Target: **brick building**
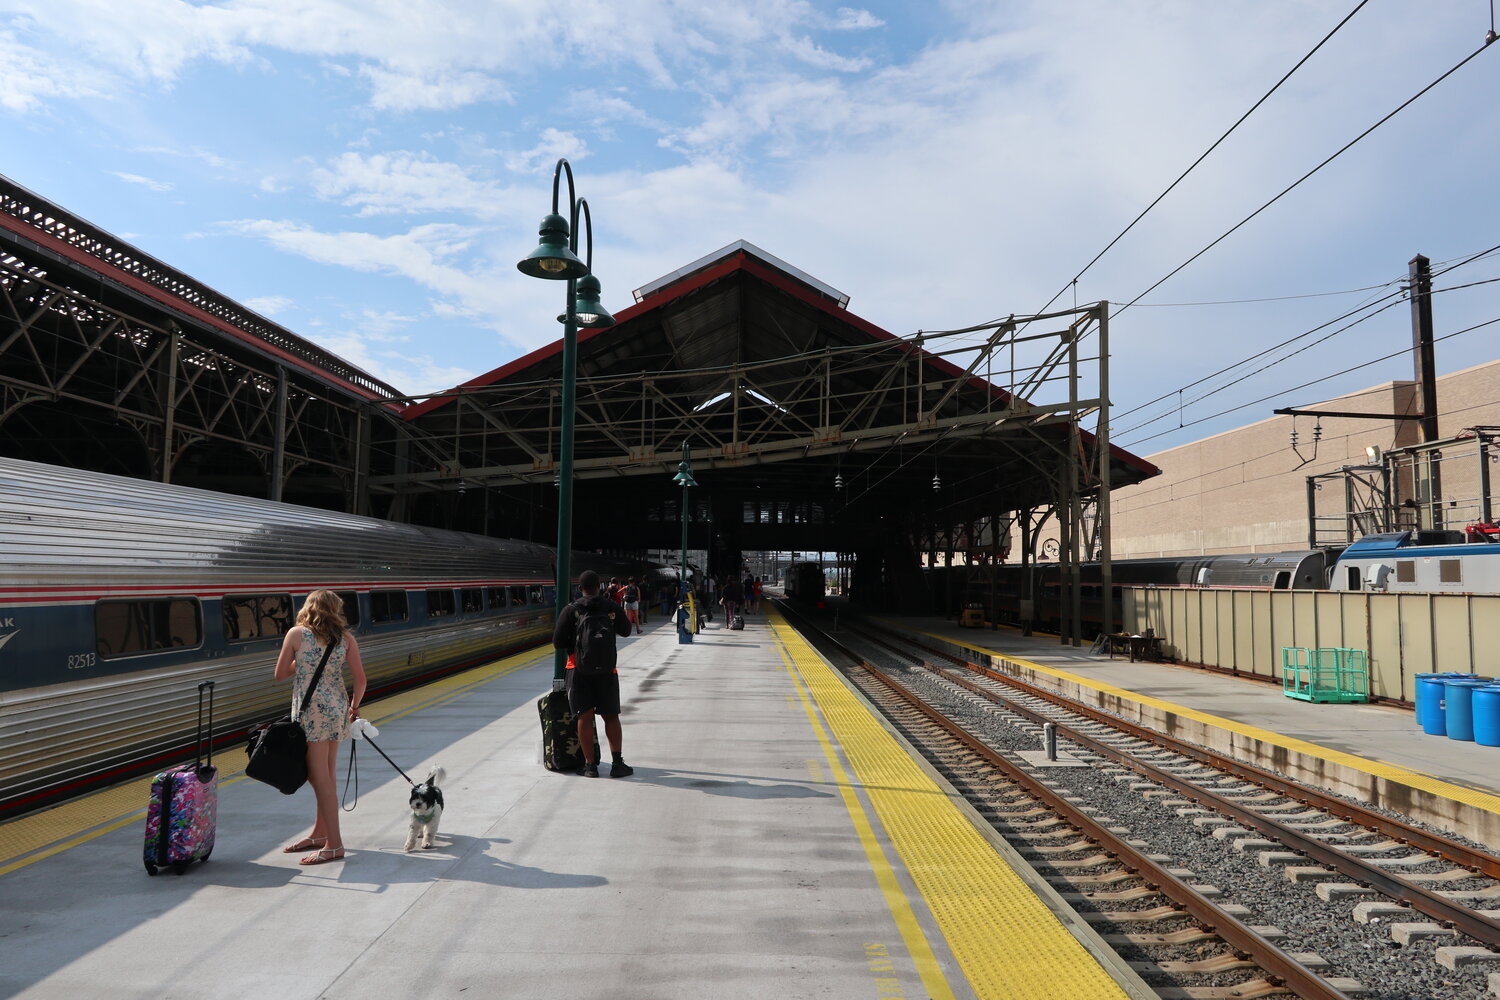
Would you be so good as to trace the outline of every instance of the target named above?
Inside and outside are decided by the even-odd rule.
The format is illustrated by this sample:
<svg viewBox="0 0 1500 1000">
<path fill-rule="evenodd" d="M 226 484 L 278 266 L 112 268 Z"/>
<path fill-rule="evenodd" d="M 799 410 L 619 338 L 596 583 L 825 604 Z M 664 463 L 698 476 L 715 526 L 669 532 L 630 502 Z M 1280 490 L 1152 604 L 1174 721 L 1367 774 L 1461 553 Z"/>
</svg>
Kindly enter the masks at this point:
<svg viewBox="0 0 1500 1000">
<path fill-rule="evenodd" d="M 1113 550 L 1118 558 L 1305 549 L 1309 541 L 1307 476 L 1370 463 L 1365 449 L 1373 445 L 1384 452 L 1418 443 L 1418 424 L 1412 420 L 1326 418 L 1315 441 L 1313 416 L 1278 416 L 1145 457 L 1162 469 L 1162 475 L 1116 494 L 1113 506 Z M 1454 438 L 1470 427 L 1500 425 L 1500 360 L 1439 377 L 1439 437 Z M 1478 519 L 1478 448 L 1466 442 L 1442 450 L 1439 519 L 1444 527 L 1459 528 Z M 1393 381 L 1316 405 L 1310 409 L 1396 414 L 1419 412 L 1420 399 L 1413 381 Z M 1317 497 L 1320 514 L 1343 516 L 1343 488 L 1330 481 Z M 1427 496 L 1408 471 L 1401 474 L 1397 486 L 1401 497 Z M 1416 526 L 1419 513 L 1430 516 L 1432 507 L 1409 504 L 1402 512 L 1403 526 Z M 1500 485 L 1500 469 L 1495 469 L 1492 488 Z M 1295 451 L 1290 440 L 1294 426 L 1298 435 Z"/>
</svg>

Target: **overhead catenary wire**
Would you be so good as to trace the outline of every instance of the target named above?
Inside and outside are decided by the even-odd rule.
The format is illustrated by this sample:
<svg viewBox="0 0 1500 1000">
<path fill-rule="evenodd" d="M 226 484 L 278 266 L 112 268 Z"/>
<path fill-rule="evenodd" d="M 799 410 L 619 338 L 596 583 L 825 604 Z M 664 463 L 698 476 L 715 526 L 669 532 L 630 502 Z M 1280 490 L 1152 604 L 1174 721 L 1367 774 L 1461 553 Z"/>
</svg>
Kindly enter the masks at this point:
<svg viewBox="0 0 1500 1000">
<path fill-rule="evenodd" d="M 1405 348 L 1368 361 L 1266 396 L 1183 423 L 1183 427 L 1190 426 L 1272 400 L 1291 392 L 1295 392 L 1409 353 L 1411 348 Z M 1440 342 L 1499 323 L 1499 317 L 1434 338 L 1434 343 Z M 1173 432 L 1179 428 L 1172 428 L 1121 445 L 1121 447 L 1131 447 Z"/>
<path fill-rule="evenodd" d="M 1360 0 L 1331 30 L 1205 150 L 1102 249 L 1036 312 L 1044 312 L 1071 286 L 1076 289 L 1076 282 L 1101 259 L 1257 110 L 1367 4 L 1368 0 Z"/>
<path fill-rule="evenodd" d="M 1211 380 L 1257 360 L 1273 352 L 1366 310 L 1375 310 L 1360 319 L 1255 371 L 1225 384 L 1191 401 L 1196 402 L 1236 385 L 1276 364 L 1332 337 L 1400 302 L 1405 292 L 1404 285 L 1400 289 L 1357 306 L 1329 320 L 1207 375 L 1164 393 L 1148 401 L 1115 413 L 1113 418 L 1118 419 L 1160 403 Z M 1454 270 L 1500 249 L 1499 245 L 1434 273 L 1434 277 Z M 1433 290 L 1431 294 L 1445 293 L 1496 282 L 1500 279 L 1486 279 Z M 1151 423 L 1170 415 L 1169 411 L 1144 423 Z M 1145 424 L 1137 424 L 1118 433 L 1127 433 Z M 1388 298 L 1393 300 L 1382 305 Z"/>
<path fill-rule="evenodd" d="M 1492 39 L 1488 37 L 1483 44 L 1399 105 L 1364 130 L 1205 246 L 1168 272 L 1125 304 L 1113 314 L 1116 318 L 1255 218 L 1405 109 L 1466 65 L 1489 47 Z"/>
</svg>

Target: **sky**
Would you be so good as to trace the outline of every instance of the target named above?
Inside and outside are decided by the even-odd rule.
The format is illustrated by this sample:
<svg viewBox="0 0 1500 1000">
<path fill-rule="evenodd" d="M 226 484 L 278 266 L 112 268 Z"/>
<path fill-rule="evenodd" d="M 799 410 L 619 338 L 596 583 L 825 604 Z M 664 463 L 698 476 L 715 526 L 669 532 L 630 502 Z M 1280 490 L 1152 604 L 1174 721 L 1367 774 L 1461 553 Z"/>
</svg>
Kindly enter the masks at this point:
<svg viewBox="0 0 1500 1000">
<path fill-rule="evenodd" d="M 1079 281 L 1070 279 L 1356 5 L 1356 0 L 931 0 L 847 5 L 806 0 L 559 0 L 553 4 L 495 0 L 0 0 L 0 172 L 412 394 L 440 391 L 558 338 L 559 286 L 520 275 L 514 264 L 534 246 L 557 158 L 569 159 L 594 221 L 594 269 L 613 312 L 632 304 L 631 290 L 741 238 L 848 294 L 850 311 L 896 334 L 964 327 L 1057 304 L 1111 301 L 1112 438 L 1142 455 L 1411 373 L 1409 308 L 1404 301 L 1341 333 L 1336 324 L 1224 376 L 1192 383 L 1393 292 L 1417 252 L 1446 267 L 1500 244 L 1500 46 L 1495 44 L 1147 296 L 1140 293 L 1484 44 L 1492 15 L 1488 0 L 1371 1 Z M 1500 317 L 1500 284 L 1482 284 L 1433 296 L 1438 337 Z M 1439 342 L 1438 370 L 1451 372 L 1500 357 L 1500 323 Z M 1436 288 L 1500 278 L 1499 252 L 1438 276 Z M 1225 384 L 1304 346 L 1253 377 Z"/>
</svg>

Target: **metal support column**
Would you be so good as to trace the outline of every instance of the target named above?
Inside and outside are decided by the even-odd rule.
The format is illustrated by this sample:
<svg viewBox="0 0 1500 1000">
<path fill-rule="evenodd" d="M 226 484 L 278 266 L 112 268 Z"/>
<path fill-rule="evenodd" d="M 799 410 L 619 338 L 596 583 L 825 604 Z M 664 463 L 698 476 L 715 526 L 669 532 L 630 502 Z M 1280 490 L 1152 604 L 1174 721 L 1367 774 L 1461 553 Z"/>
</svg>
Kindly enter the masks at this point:
<svg viewBox="0 0 1500 1000">
<path fill-rule="evenodd" d="M 175 461 L 175 420 L 177 405 L 177 383 L 180 355 L 180 339 L 175 323 L 168 322 L 167 331 L 170 341 L 167 353 L 166 391 L 164 395 L 164 417 L 163 440 L 160 469 L 162 483 L 170 483 Z"/>
<path fill-rule="evenodd" d="M 571 599 L 571 564 L 575 407 L 577 352 L 577 325 L 573 305 L 576 299 L 576 279 L 569 278 L 567 282 L 562 364 L 562 391 L 560 407 L 560 434 L 558 476 L 558 528 L 557 533 L 555 614 L 558 619 Z M 554 652 L 554 681 L 563 681 L 566 676 L 567 650 L 557 648 Z"/>
<path fill-rule="evenodd" d="M 1098 528 L 1102 607 L 1102 631 L 1109 633 L 1113 631 L 1114 595 L 1112 574 L 1111 501 L 1111 483 L 1112 467 L 1109 438 L 1110 403 L 1109 386 L 1109 306 L 1107 301 L 1101 301 L 1098 308 L 1100 414 L 1096 434 L 1099 452 L 1098 469 L 1099 483 L 1096 504 Z"/>
<path fill-rule="evenodd" d="M 285 449 L 288 389 L 286 369 L 278 364 L 276 369 L 275 414 L 273 452 L 270 472 L 271 476 L 270 499 L 278 503 L 282 500 L 285 469 Z"/>
<path fill-rule="evenodd" d="M 1418 254 L 1409 263 L 1409 290 L 1411 305 L 1415 376 L 1421 398 L 1422 418 L 1419 424 L 1420 440 L 1424 445 L 1439 439 L 1430 263 L 1425 256 Z M 1443 521 L 1440 457 L 1436 451 L 1427 451 L 1421 458 L 1426 470 L 1428 496 L 1427 511 L 1431 529 L 1442 529 Z"/>
<path fill-rule="evenodd" d="M 1493 522 L 1491 495 L 1491 482 L 1489 464 L 1489 440 L 1481 436 L 1478 440 L 1478 486 L 1480 510 L 1479 517 L 1480 523 L 1488 524 Z"/>
</svg>

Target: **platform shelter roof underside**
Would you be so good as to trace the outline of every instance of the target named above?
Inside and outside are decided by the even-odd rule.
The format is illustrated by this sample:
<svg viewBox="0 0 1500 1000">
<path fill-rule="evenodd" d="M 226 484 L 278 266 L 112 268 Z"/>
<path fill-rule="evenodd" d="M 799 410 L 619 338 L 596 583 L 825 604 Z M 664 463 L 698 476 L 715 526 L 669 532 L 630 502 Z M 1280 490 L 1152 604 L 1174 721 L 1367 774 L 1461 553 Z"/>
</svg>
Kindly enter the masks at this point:
<svg viewBox="0 0 1500 1000">
<path fill-rule="evenodd" d="M 1098 399 L 1030 401 L 983 377 L 985 367 L 931 337 L 898 337 L 845 309 L 847 300 L 835 290 L 742 241 L 645 287 L 612 328 L 581 331 L 578 338 L 575 474 L 586 497 L 604 497 L 589 481 L 608 481 L 608 497 L 671 498 L 685 440 L 697 482 L 718 496 L 793 508 L 813 504 L 817 523 L 836 521 L 853 530 L 894 512 L 925 514 L 952 525 L 1055 503 L 1073 447 L 1085 494 L 1098 467 L 1095 437 L 1083 430 L 1072 438 L 1069 422 L 1097 419 Z M 559 340 L 454 389 L 405 408 L 410 463 L 369 480 L 375 492 L 414 493 L 556 482 L 563 344 Z M 1112 447 L 1110 469 L 1115 488 L 1158 473 L 1148 462 Z"/>
</svg>

